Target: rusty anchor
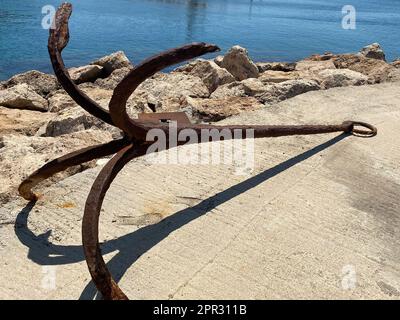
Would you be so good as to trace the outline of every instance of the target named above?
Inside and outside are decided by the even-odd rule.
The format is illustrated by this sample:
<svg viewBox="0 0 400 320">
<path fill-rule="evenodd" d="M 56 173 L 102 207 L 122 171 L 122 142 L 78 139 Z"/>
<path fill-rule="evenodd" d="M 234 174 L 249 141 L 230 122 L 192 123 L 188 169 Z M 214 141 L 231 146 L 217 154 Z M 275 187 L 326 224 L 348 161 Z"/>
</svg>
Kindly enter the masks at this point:
<svg viewBox="0 0 400 320">
<path fill-rule="evenodd" d="M 192 129 L 199 138 L 203 129 L 242 131 L 245 139 L 247 130 L 253 130 L 254 138 L 273 137 L 295 135 L 305 135 L 339 132 L 370 137 L 377 135 L 377 129 L 373 126 L 363 122 L 347 121 L 337 125 L 267 125 L 249 126 L 245 125 L 219 126 L 203 124 L 191 124 L 189 120 L 184 113 L 147 113 L 139 115 L 139 119 L 131 119 L 126 112 L 126 102 L 137 87 L 145 80 L 159 71 L 169 66 L 209 53 L 219 51 L 217 46 L 204 43 L 194 43 L 166 51 L 147 59 L 132 69 L 115 88 L 109 104 L 109 111 L 103 108 L 84 93 L 79 88 L 71 79 L 62 59 L 61 52 L 67 46 L 69 39 L 69 33 L 68 22 L 72 12 L 72 5 L 64 2 L 58 9 L 55 16 L 54 27 L 49 31 L 48 49 L 52 65 L 56 76 L 61 85 L 74 101 L 89 113 L 105 122 L 122 130 L 124 134 L 123 138 L 76 151 L 49 162 L 26 178 L 19 186 L 19 194 L 27 200 L 34 201 L 38 199 L 32 190 L 37 184 L 53 175 L 70 167 L 101 157 L 116 154 L 102 169 L 95 180 L 86 201 L 82 225 L 82 237 L 84 252 L 90 274 L 97 288 L 102 295 L 104 299 L 128 299 L 113 278 L 103 259 L 99 243 L 98 230 L 100 213 L 104 197 L 110 185 L 119 172 L 130 160 L 145 155 L 149 143 L 146 139 L 146 135 L 149 130 L 156 128 L 162 130 L 168 138 L 168 120 L 176 121 L 178 133 L 186 129 Z"/>
</svg>

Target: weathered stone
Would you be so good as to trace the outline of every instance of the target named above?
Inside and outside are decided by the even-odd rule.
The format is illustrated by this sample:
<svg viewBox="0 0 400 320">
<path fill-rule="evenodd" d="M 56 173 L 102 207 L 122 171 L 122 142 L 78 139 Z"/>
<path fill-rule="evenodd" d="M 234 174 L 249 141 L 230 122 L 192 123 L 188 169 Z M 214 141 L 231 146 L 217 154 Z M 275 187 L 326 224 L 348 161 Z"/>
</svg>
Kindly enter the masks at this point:
<svg viewBox="0 0 400 320">
<path fill-rule="evenodd" d="M 97 130 L 90 130 L 75 134 L 67 135 L 59 138 L 16 135 L 4 135 L 0 137 L 0 160 L 1 164 L 0 169 L 0 201 L 5 202 L 8 198 L 16 195 L 18 186 L 24 178 L 47 162 L 53 159 L 79 149 L 85 147 L 110 141 L 112 137 L 110 133 Z M 46 183 L 57 181 L 90 167 L 90 163 L 74 167 L 63 172 Z"/>
<path fill-rule="evenodd" d="M 11 134 L 22 134 L 30 136 L 35 134 L 39 129 L 43 125 L 54 117 L 54 114 L 49 113 L 45 113 L 38 111 L 25 110 L 13 109 L 0 106 L 0 135 Z"/>
<path fill-rule="evenodd" d="M 368 76 L 371 82 L 376 83 L 384 82 L 388 79 L 388 75 L 396 68 L 382 60 L 367 58 L 360 54 L 344 54 L 342 55 L 338 55 L 333 58 L 333 62 L 338 69 L 349 69 L 363 74 Z"/>
<path fill-rule="evenodd" d="M 308 60 L 303 60 L 296 63 L 296 71 L 300 72 L 303 78 L 304 77 L 312 77 L 318 74 L 320 71 L 328 69 L 335 69 L 336 67 L 332 60 L 324 60 L 320 61 Z"/>
<path fill-rule="evenodd" d="M 256 97 L 262 94 L 263 94 L 266 89 L 266 85 L 258 78 L 251 78 L 240 81 L 240 84 L 243 89 L 244 93 L 248 96 L 252 96 Z"/>
<path fill-rule="evenodd" d="M 381 47 L 378 43 L 374 43 L 372 44 L 367 46 L 361 49 L 360 53 L 366 57 L 369 58 L 386 61 L 385 54 Z"/>
<path fill-rule="evenodd" d="M 225 69 L 218 66 L 215 62 L 207 60 L 199 59 L 188 64 L 178 68 L 173 71 L 176 72 L 181 72 L 195 76 L 200 77 L 209 90 L 209 93 L 212 93 L 218 86 L 235 81 L 235 78 Z"/>
<path fill-rule="evenodd" d="M 50 110 L 57 113 L 56 117 L 48 123 L 41 129 L 39 134 L 42 136 L 58 136 L 74 132 L 95 128 L 112 132 L 115 136 L 119 136 L 119 131 L 120 130 L 106 124 L 102 121 L 86 112 L 83 108 L 76 104 L 68 94 L 64 90 L 59 90 L 50 97 L 49 100 Z M 86 83 L 79 86 L 81 90 L 105 109 L 108 109 L 109 102 L 112 96 L 113 91 L 100 88 L 90 83 Z M 127 111 L 130 116 L 134 117 L 140 112 L 151 112 L 147 104 L 147 100 L 139 94 L 129 97 L 127 104 Z"/>
<path fill-rule="evenodd" d="M 97 102 L 102 108 L 107 109 L 108 109 L 109 102 L 112 96 L 113 91 L 101 88 L 100 88 L 96 85 L 92 83 L 86 83 L 79 85 L 79 88 L 87 95 L 93 100 Z"/>
<path fill-rule="evenodd" d="M 44 97 L 48 95 L 51 92 L 56 90 L 60 88 L 60 86 L 55 76 L 47 74 L 34 70 L 23 73 L 15 75 L 3 84 L 4 88 L 9 88 L 19 84 L 27 84 L 38 94 Z"/>
<path fill-rule="evenodd" d="M 132 67 L 122 67 L 124 68 L 117 69 L 112 72 L 108 77 L 104 79 L 100 78 L 95 81 L 95 85 L 103 89 L 112 90 L 113 90 L 132 69 Z"/>
<path fill-rule="evenodd" d="M 0 91 L 0 105 L 11 108 L 36 110 L 43 111 L 48 111 L 48 104 L 46 100 L 41 96 L 34 91 L 32 87 L 28 86 L 25 82 L 6 89 Z"/>
<path fill-rule="evenodd" d="M 259 62 L 255 64 L 257 66 L 260 73 L 262 73 L 266 71 L 278 71 L 287 72 L 294 71 L 296 67 L 296 63 L 280 62 Z"/>
<path fill-rule="evenodd" d="M 221 66 L 224 56 L 222 55 L 218 55 L 218 56 L 214 58 L 214 62 L 219 66 Z"/>
<path fill-rule="evenodd" d="M 108 105 L 112 95 L 112 90 L 108 90 L 100 88 L 96 86 L 91 83 L 86 83 L 79 85 L 80 89 L 93 100 L 99 104 L 102 108 L 108 109 Z M 48 96 L 49 106 L 49 111 L 53 112 L 57 112 L 68 109 L 78 106 L 68 94 L 63 90 L 59 90 L 55 92 Z"/>
<path fill-rule="evenodd" d="M 262 103 L 267 104 L 273 104 L 293 97 L 307 92 L 312 91 L 319 90 L 321 87 L 316 81 L 312 80 L 290 80 L 285 82 L 284 82 L 267 86 L 265 92 L 258 98 Z"/>
<path fill-rule="evenodd" d="M 88 66 L 83 66 L 74 68 L 70 68 L 68 71 L 71 78 L 74 82 L 78 84 L 88 82 L 93 82 L 97 79 L 102 76 L 103 67 L 98 65 L 86 65 Z"/>
<path fill-rule="evenodd" d="M 311 55 L 310 57 L 304 59 L 304 60 L 317 61 L 324 61 L 332 59 L 334 56 L 334 54 L 330 52 L 327 52 L 323 54 L 322 55 L 318 54 Z"/>
<path fill-rule="evenodd" d="M 126 67 L 131 68 L 132 66 L 131 62 L 129 60 L 126 56 L 124 52 L 120 51 L 119 51 L 106 56 L 101 58 L 91 63 L 93 65 L 98 65 L 103 67 L 104 69 L 104 76 L 108 76 L 109 75 L 115 70 L 120 69 Z"/>
<path fill-rule="evenodd" d="M 182 108 L 187 112 L 192 119 L 195 119 L 199 122 L 212 122 L 221 120 L 231 116 L 236 115 L 242 112 L 256 110 L 265 107 L 254 98 L 252 97 L 229 97 L 222 99 L 204 99 L 187 97 L 182 104 Z"/>
<path fill-rule="evenodd" d="M 266 89 L 266 85 L 258 78 L 249 78 L 239 82 L 238 81 L 221 86 L 213 93 L 210 97 L 214 99 L 222 99 L 230 97 L 242 97 L 251 96 L 256 97 L 264 93 Z"/>
<path fill-rule="evenodd" d="M 95 128 L 109 131 L 114 133 L 113 128 L 102 121 L 86 112 L 84 109 L 74 102 L 70 96 L 64 90 L 59 90 L 49 97 L 49 107 L 51 112 L 56 112 L 57 114 L 55 118 L 49 122 L 40 130 L 39 134 L 42 136 L 49 136 L 54 137 L 74 132 Z M 112 95 L 112 90 L 107 90 L 99 88 L 90 83 L 87 83 L 79 85 L 80 89 L 103 108 L 108 109 L 108 105 Z"/>
<path fill-rule="evenodd" d="M 299 72 L 295 71 L 287 72 L 277 71 L 273 71 L 269 70 L 271 71 L 266 71 L 260 74 L 261 75 L 257 78 L 264 83 L 278 83 L 290 80 L 294 80 L 299 79 L 301 78 L 301 74 Z"/>
<path fill-rule="evenodd" d="M 59 112 L 59 111 L 75 107 L 77 105 L 67 93 L 63 90 L 58 90 L 49 95 L 48 100 L 49 105 L 49 109 L 48 110 L 53 113 Z"/>
<path fill-rule="evenodd" d="M 395 60 L 390 64 L 396 68 L 400 69 L 400 58 Z"/>
<path fill-rule="evenodd" d="M 236 80 L 243 80 L 249 78 L 257 78 L 259 74 L 258 68 L 254 63 L 249 57 L 246 49 L 239 46 L 233 46 L 227 53 L 224 57 L 220 66 L 226 69 L 234 76 Z"/>
<path fill-rule="evenodd" d="M 322 89 L 321 88 L 317 81 L 304 79 L 300 80 L 291 80 L 280 83 L 266 84 L 258 79 L 247 79 L 240 82 L 234 82 L 219 87 L 210 97 L 213 99 L 222 99 L 230 97 L 240 97 L 253 96 L 263 103 L 270 104 L 278 102 L 309 91 Z"/>
<path fill-rule="evenodd" d="M 92 128 L 107 130 L 106 127 L 112 128 L 99 119 L 91 115 L 81 108 L 81 107 L 77 106 L 76 107 L 70 108 L 60 111 L 54 119 L 48 122 L 45 126 L 44 133 L 40 136 L 55 137 L 60 136 L 66 134 L 86 130 Z"/>
<path fill-rule="evenodd" d="M 145 81 L 139 86 L 135 92 L 135 95 L 140 95 L 144 98 L 151 104 L 155 106 L 161 106 L 163 100 L 170 98 L 178 98 L 185 96 L 205 98 L 209 96 L 209 91 L 203 82 L 199 77 L 178 72 L 168 74 L 158 73 Z"/>
<path fill-rule="evenodd" d="M 205 61 L 205 60 L 200 58 L 189 62 L 180 66 L 176 67 L 172 72 L 180 72 L 186 74 L 190 74 L 195 66 L 200 62 Z"/>
<path fill-rule="evenodd" d="M 354 86 L 362 85 L 368 83 L 368 77 L 358 72 L 347 69 L 326 69 L 328 70 L 323 70 L 318 74 L 318 78 L 321 80 L 321 84 L 323 88 L 328 89 L 333 87 Z"/>
<path fill-rule="evenodd" d="M 389 72 L 388 76 L 387 77 L 386 81 L 393 82 L 395 82 L 400 81 L 400 69 L 398 69 L 396 68 Z"/>
<path fill-rule="evenodd" d="M 113 91 L 101 88 L 94 84 L 90 83 L 86 83 L 79 85 L 80 89 L 93 100 L 99 104 L 103 109 L 108 109 L 109 102 L 112 96 Z M 51 94 L 48 99 L 49 103 L 49 111 L 54 112 L 58 112 L 74 108 L 78 106 L 67 93 L 63 90 L 59 90 Z M 127 104 L 127 111 L 129 115 L 133 116 L 140 112 L 151 112 L 147 104 L 147 99 L 143 96 L 143 92 L 134 94 L 128 99 Z"/>
<path fill-rule="evenodd" d="M 210 98 L 217 99 L 221 99 L 229 97 L 244 97 L 247 95 L 244 88 L 243 84 L 239 81 L 234 82 L 219 86 L 210 96 Z"/>
</svg>

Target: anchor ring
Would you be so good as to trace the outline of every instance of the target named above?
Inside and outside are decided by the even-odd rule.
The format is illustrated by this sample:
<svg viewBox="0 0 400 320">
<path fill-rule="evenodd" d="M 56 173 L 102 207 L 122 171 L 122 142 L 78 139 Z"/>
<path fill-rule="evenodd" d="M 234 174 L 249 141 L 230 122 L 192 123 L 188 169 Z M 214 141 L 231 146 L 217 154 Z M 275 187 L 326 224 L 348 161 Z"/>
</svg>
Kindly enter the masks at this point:
<svg viewBox="0 0 400 320">
<path fill-rule="evenodd" d="M 372 137 L 377 135 L 377 128 L 374 126 L 368 123 L 356 121 L 352 121 L 352 127 L 351 132 L 352 134 L 357 136 Z M 355 128 L 358 126 L 359 127 L 367 128 L 369 130 L 359 129 Z"/>
</svg>

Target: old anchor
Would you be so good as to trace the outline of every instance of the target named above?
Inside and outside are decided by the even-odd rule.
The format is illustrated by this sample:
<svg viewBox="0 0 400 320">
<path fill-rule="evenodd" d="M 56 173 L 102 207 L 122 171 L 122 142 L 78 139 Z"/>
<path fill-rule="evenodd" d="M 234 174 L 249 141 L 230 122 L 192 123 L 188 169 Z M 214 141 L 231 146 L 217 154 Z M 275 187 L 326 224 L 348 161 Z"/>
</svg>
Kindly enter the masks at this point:
<svg viewBox="0 0 400 320">
<path fill-rule="evenodd" d="M 361 122 L 347 121 L 337 125 L 294 125 L 286 126 L 282 125 L 274 126 L 265 125 L 253 126 L 242 125 L 226 126 L 217 126 L 202 124 L 191 124 L 184 113 L 150 114 L 141 114 L 138 119 L 131 119 L 126 112 L 126 102 L 137 87 L 145 80 L 159 71 L 167 67 L 202 55 L 207 53 L 219 51 L 217 46 L 204 43 L 194 43 L 166 51 L 147 59 L 133 68 L 115 88 L 107 111 L 81 91 L 71 79 L 64 65 L 61 53 L 68 43 L 69 37 L 68 21 L 72 11 L 72 4 L 64 3 L 58 9 L 55 16 L 54 28 L 50 29 L 48 44 L 48 50 L 54 71 L 61 85 L 74 101 L 91 114 L 109 124 L 122 130 L 124 134 L 123 138 L 76 151 L 49 162 L 26 178 L 19 187 L 19 192 L 21 196 L 30 201 L 35 201 L 38 197 L 31 191 L 37 184 L 55 174 L 68 168 L 91 160 L 117 153 L 102 169 L 94 182 L 86 201 L 82 225 L 82 236 L 84 252 L 91 277 L 104 299 L 128 299 L 113 278 L 103 259 L 99 244 L 98 229 L 100 212 L 105 195 L 110 185 L 121 169 L 132 159 L 145 155 L 149 143 L 146 139 L 146 135 L 149 130 L 156 128 L 164 131 L 168 138 L 168 120 L 177 121 L 177 129 L 178 133 L 186 129 L 192 129 L 198 136 L 200 142 L 201 130 L 238 130 L 243 132 L 242 138 L 246 138 L 246 130 L 252 130 L 255 138 L 286 136 L 291 135 L 304 135 L 340 132 L 371 137 L 377 134 L 377 129 L 372 125 Z M 358 128 L 363 127 L 368 130 Z"/>
</svg>

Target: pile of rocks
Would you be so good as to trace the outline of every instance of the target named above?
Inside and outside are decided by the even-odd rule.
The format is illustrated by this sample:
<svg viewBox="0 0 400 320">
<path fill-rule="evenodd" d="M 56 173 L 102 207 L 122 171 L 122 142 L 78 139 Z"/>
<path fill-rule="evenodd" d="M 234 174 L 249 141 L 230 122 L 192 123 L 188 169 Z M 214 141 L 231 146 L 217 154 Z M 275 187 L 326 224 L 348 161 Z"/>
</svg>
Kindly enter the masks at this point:
<svg viewBox="0 0 400 320">
<path fill-rule="evenodd" d="M 211 122 L 220 120 L 245 111 L 260 109 L 307 92 L 345 86 L 354 86 L 400 80 L 400 61 L 386 62 L 384 53 L 379 44 L 371 44 L 355 54 L 332 54 L 314 55 L 296 63 L 274 62 L 266 62 L 254 63 L 250 58 L 246 49 L 235 45 L 223 56 L 219 56 L 212 60 L 198 59 L 175 69 L 169 73 L 158 73 L 140 85 L 128 101 L 127 105 L 128 113 L 133 117 L 142 112 L 159 112 L 186 111 L 194 122 Z M 0 83 L 0 160 L 2 164 L 0 168 L 0 200 L 15 194 L 18 183 L 28 174 L 39 167 L 46 161 L 79 148 L 107 141 L 120 135 L 119 131 L 91 116 L 76 104 L 60 86 L 55 76 L 37 71 L 31 71 L 15 76 Z M 80 89 L 106 109 L 114 88 L 134 66 L 121 51 L 97 60 L 86 66 L 68 69 L 70 76 Z M 66 173 L 67 175 L 82 169 L 81 167 Z"/>
</svg>

